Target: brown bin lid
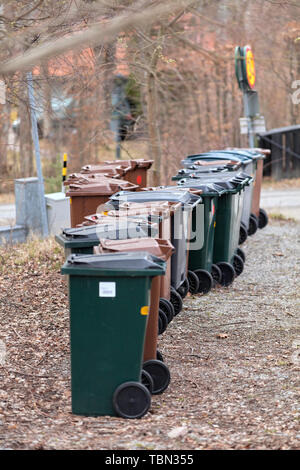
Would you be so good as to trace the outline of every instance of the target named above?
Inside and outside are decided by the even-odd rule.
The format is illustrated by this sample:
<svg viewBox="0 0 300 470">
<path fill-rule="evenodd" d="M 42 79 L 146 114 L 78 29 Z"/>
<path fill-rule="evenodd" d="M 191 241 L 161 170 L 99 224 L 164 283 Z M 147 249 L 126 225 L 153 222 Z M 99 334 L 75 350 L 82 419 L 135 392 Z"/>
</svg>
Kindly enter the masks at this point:
<svg viewBox="0 0 300 470">
<path fill-rule="evenodd" d="M 125 164 L 113 164 L 116 162 L 112 162 L 112 165 L 106 164 L 105 163 L 101 164 L 90 165 L 86 165 L 82 167 L 80 173 L 83 174 L 103 174 L 107 173 L 118 174 L 123 177 L 128 171 L 132 170 L 132 167 Z"/>
<path fill-rule="evenodd" d="M 120 252 L 145 251 L 162 259 L 166 262 L 174 252 L 175 250 L 173 246 L 169 240 L 162 239 L 146 238 L 131 238 L 133 239 L 120 240 L 100 239 L 99 246 L 95 247 L 94 252 L 95 253 Z"/>
<path fill-rule="evenodd" d="M 269 155 L 271 154 L 271 150 L 270 149 L 256 148 L 228 148 L 225 150 L 238 150 L 251 151 L 255 151 L 264 155 Z"/>
<path fill-rule="evenodd" d="M 116 179 L 120 179 L 121 175 L 113 169 L 107 171 L 107 173 L 92 174 L 77 173 L 73 173 L 69 175 L 67 180 L 64 183 L 65 187 L 71 184 L 87 184 L 93 182 L 97 179 L 105 177 Z"/>
<path fill-rule="evenodd" d="M 173 212 L 181 208 L 181 203 L 173 201 L 151 201 L 147 202 L 142 202 L 138 203 L 134 202 L 125 202 L 119 205 L 119 210 L 123 210 L 127 209 L 139 211 L 147 210 L 152 212 L 153 209 L 156 215 L 162 215 L 168 212 Z"/>
<path fill-rule="evenodd" d="M 89 222 L 89 224 L 98 225 L 102 224 L 105 225 L 110 223 L 114 224 L 128 221 L 128 217 L 124 214 L 120 217 L 116 217 L 112 215 L 97 214 L 93 214 L 85 217 L 86 222 Z M 155 223 L 149 222 L 142 218 L 140 218 L 136 214 L 134 218 L 130 218 L 130 220 L 145 225 L 145 224 L 150 226 L 152 225 L 156 225 Z"/>
<path fill-rule="evenodd" d="M 66 195 L 69 196 L 89 196 L 93 195 L 102 196 L 111 195 L 119 191 L 124 190 L 133 190 L 139 188 L 139 186 L 129 182 L 121 180 L 110 178 L 104 177 L 102 174 L 102 177 L 96 178 L 89 181 L 82 184 L 77 183 L 69 185 L 69 190 Z"/>
<path fill-rule="evenodd" d="M 132 170 L 136 168 L 137 166 L 137 161 L 135 160 L 116 160 L 112 161 L 106 161 L 103 163 L 109 166 L 119 166 L 122 168 L 127 168 L 128 170 Z"/>
<path fill-rule="evenodd" d="M 229 160 L 214 160 L 206 161 L 202 160 L 198 160 L 194 162 L 193 161 L 193 165 L 202 166 L 213 166 L 232 165 L 237 165 L 238 162 L 237 161 Z"/>
</svg>

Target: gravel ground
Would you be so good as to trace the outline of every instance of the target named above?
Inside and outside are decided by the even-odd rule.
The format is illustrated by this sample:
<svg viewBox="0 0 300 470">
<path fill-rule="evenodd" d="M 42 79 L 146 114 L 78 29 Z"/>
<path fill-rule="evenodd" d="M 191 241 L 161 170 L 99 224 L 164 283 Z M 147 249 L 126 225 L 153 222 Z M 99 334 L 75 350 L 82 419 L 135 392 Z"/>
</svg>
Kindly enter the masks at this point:
<svg viewBox="0 0 300 470">
<path fill-rule="evenodd" d="M 53 240 L 0 249 L 0 312 L 1 317 L 0 342 L 0 449 L 148 449 L 152 450 L 239 449 L 299 449 L 300 435 L 299 419 L 300 327 L 299 323 L 300 225 L 290 221 L 271 221 L 268 227 L 251 237 L 244 246 L 247 257 L 244 273 L 236 280 L 231 288 L 217 288 L 205 297 L 186 297 L 184 310 L 178 315 L 159 339 L 159 347 L 170 369 L 172 378 L 169 388 L 161 395 L 153 396 L 150 411 L 140 421 L 106 417 L 91 418 L 72 415 L 70 408 L 70 386 L 68 320 L 68 302 L 65 283 L 59 272 L 63 254 Z"/>
</svg>

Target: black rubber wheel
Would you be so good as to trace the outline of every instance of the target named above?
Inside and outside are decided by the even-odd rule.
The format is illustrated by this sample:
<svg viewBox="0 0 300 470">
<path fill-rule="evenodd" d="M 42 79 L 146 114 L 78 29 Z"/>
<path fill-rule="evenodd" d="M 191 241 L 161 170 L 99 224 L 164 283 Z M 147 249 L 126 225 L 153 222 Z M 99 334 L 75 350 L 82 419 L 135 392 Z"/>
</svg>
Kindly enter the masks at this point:
<svg viewBox="0 0 300 470">
<path fill-rule="evenodd" d="M 242 249 L 238 247 L 236 251 L 236 254 L 241 257 L 244 263 L 245 263 L 246 259 L 246 257 L 245 253 Z"/>
<path fill-rule="evenodd" d="M 234 271 L 235 269 L 236 276 L 240 276 L 238 275 L 242 274 L 244 267 L 244 262 L 242 258 L 239 255 L 235 254 L 234 256 L 233 265 Z"/>
<path fill-rule="evenodd" d="M 220 268 L 215 264 L 212 264 L 211 269 L 211 274 L 215 284 L 221 284 L 222 276 L 222 272 Z"/>
<path fill-rule="evenodd" d="M 178 289 L 177 290 L 177 291 L 182 298 L 183 300 L 186 297 L 189 291 L 189 283 L 188 278 L 185 278 L 185 279 Z"/>
<path fill-rule="evenodd" d="M 217 263 L 217 265 L 221 270 L 222 274 L 221 285 L 226 287 L 227 286 L 231 285 L 234 280 L 236 273 L 235 275 L 235 271 L 233 267 L 230 263 L 226 262 L 221 262 Z"/>
<path fill-rule="evenodd" d="M 142 368 L 141 375 L 141 382 L 149 391 L 151 395 L 153 393 L 153 389 L 154 385 L 153 380 L 151 376 L 148 372 L 143 369 Z"/>
<path fill-rule="evenodd" d="M 191 294 L 195 294 L 198 292 L 199 286 L 199 281 L 198 277 L 194 272 L 189 270 L 188 273 L 189 291 Z"/>
<path fill-rule="evenodd" d="M 182 297 L 178 294 L 178 292 L 172 287 L 171 286 L 170 300 L 174 308 L 174 310 L 175 316 L 179 314 L 181 312 L 183 305 Z"/>
<path fill-rule="evenodd" d="M 159 335 L 163 334 L 166 330 L 168 325 L 168 319 L 166 314 L 160 309 L 159 310 L 158 330 L 158 335 Z"/>
<path fill-rule="evenodd" d="M 200 293 L 205 294 L 209 292 L 213 286 L 213 278 L 211 274 L 207 271 L 205 270 L 199 269 L 194 271 L 194 272 L 197 276 L 199 280 L 199 284 L 198 293 Z"/>
<path fill-rule="evenodd" d="M 172 305 L 171 301 L 168 300 L 164 298 L 160 298 L 159 305 L 159 309 L 163 311 L 167 317 L 169 324 L 173 319 L 175 314 L 173 305 Z"/>
<path fill-rule="evenodd" d="M 259 211 L 258 226 L 261 230 L 262 229 L 268 224 L 268 217 L 267 213 L 264 209 L 260 208 Z"/>
<path fill-rule="evenodd" d="M 117 415 L 124 418 L 135 419 L 140 418 L 146 414 L 150 407 L 151 403 L 151 395 L 149 391 L 142 383 L 136 382 L 126 382 L 117 387 L 114 393 L 113 398 L 113 404 L 115 411 Z"/>
<path fill-rule="evenodd" d="M 170 372 L 168 368 L 165 363 L 158 360 L 149 360 L 143 363 L 143 369 L 147 371 L 151 376 L 153 380 L 154 385 L 152 394 L 159 394 L 163 392 L 168 386 L 170 382 Z"/>
<path fill-rule="evenodd" d="M 156 352 L 156 359 L 162 362 L 164 362 L 163 356 L 161 352 L 158 350 Z"/>
<path fill-rule="evenodd" d="M 243 244 L 247 239 L 248 235 L 246 226 L 242 223 L 241 223 L 240 227 L 239 240 L 239 244 Z"/>
<path fill-rule="evenodd" d="M 249 220 L 249 222 L 248 235 L 251 236 L 255 234 L 258 228 L 258 220 L 255 214 L 251 214 Z"/>
</svg>

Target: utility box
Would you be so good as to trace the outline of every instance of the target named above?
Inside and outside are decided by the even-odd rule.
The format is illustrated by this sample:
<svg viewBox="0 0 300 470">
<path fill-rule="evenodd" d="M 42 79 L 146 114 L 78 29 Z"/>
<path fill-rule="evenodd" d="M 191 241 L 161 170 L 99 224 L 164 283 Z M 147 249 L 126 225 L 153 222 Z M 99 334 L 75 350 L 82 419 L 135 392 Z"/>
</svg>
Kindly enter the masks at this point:
<svg viewBox="0 0 300 470">
<path fill-rule="evenodd" d="M 49 235 L 55 235 L 60 234 L 63 228 L 70 227 L 70 197 L 68 197 L 62 192 L 58 192 L 45 195 L 46 203 L 48 224 L 49 230 Z"/>
</svg>

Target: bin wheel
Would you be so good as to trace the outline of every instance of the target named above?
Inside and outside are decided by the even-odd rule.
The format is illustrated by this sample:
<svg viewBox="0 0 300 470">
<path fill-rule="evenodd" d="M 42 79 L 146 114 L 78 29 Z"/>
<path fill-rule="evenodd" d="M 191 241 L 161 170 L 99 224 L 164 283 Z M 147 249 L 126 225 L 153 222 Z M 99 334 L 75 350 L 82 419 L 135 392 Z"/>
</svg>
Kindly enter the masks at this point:
<svg viewBox="0 0 300 470">
<path fill-rule="evenodd" d="M 166 315 L 169 323 L 173 320 L 175 314 L 173 305 L 172 304 L 170 301 L 164 298 L 160 298 L 159 305 L 159 309 L 163 311 Z"/>
<path fill-rule="evenodd" d="M 148 389 L 141 383 L 131 381 L 133 382 L 126 382 L 117 387 L 114 393 L 113 398 L 113 404 L 116 414 L 121 417 L 126 418 L 133 419 L 140 418 L 146 414 L 150 407 L 151 403 L 151 395 Z"/>
<path fill-rule="evenodd" d="M 246 227 L 242 222 L 240 226 L 239 239 L 239 244 L 243 244 L 246 240 L 248 236 L 247 229 Z"/>
<path fill-rule="evenodd" d="M 233 267 L 230 263 L 226 262 L 221 262 L 217 263 L 217 265 L 221 270 L 222 274 L 221 283 L 221 285 L 226 287 L 227 286 L 231 285 L 234 280 L 235 276 L 235 271 Z"/>
<path fill-rule="evenodd" d="M 244 267 L 244 262 L 242 258 L 237 254 L 235 254 L 233 260 L 233 266 L 237 277 L 238 276 L 241 274 L 242 274 Z"/>
<path fill-rule="evenodd" d="M 178 294 L 178 292 L 172 287 L 171 286 L 170 300 L 174 308 L 174 310 L 175 316 L 179 314 L 182 309 L 183 305 L 182 297 Z"/>
<path fill-rule="evenodd" d="M 156 352 L 156 359 L 162 362 L 164 362 L 163 356 L 161 352 L 158 350 Z"/>
<path fill-rule="evenodd" d="M 141 382 L 149 391 L 151 395 L 153 393 L 153 389 L 154 385 L 153 380 L 151 376 L 148 372 L 143 369 L 142 368 L 141 375 Z"/>
<path fill-rule="evenodd" d="M 238 247 L 236 251 L 236 254 L 241 257 L 244 263 L 245 263 L 246 259 L 246 257 L 245 253 L 242 249 Z"/>
<path fill-rule="evenodd" d="M 211 269 L 211 274 L 215 284 L 221 284 L 222 276 L 222 272 L 220 268 L 216 264 L 212 264 Z"/>
<path fill-rule="evenodd" d="M 249 224 L 248 235 L 252 236 L 253 235 L 255 234 L 258 228 L 258 219 L 255 214 L 251 214 L 249 220 Z"/>
<path fill-rule="evenodd" d="M 168 386 L 170 382 L 170 373 L 168 368 L 165 363 L 158 360 L 152 359 L 154 360 L 149 360 L 143 363 L 143 369 L 147 371 L 151 376 L 153 380 L 154 384 L 153 390 L 152 394 L 159 394 L 163 392 Z"/>
<path fill-rule="evenodd" d="M 261 230 L 262 229 L 268 224 L 268 217 L 267 213 L 264 209 L 260 208 L 259 211 L 258 226 Z"/>
<path fill-rule="evenodd" d="M 185 279 L 178 289 L 177 290 L 177 291 L 182 298 L 183 300 L 186 297 L 189 291 L 189 283 L 188 278 L 185 278 Z"/>
<path fill-rule="evenodd" d="M 199 286 L 199 281 L 198 277 L 194 272 L 189 270 L 188 273 L 189 291 L 191 294 L 195 294 L 198 292 Z"/>
<path fill-rule="evenodd" d="M 159 310 L 158 328 L 158 335 L 159 335 L 163 334 L 166 330 L 168 325 L 168 319 L 166 314 L 160 308 Z"/>
<path fill-rule="evenodd" d="M 194 272 L 197 276 L 199 280 L 199 286 L 198 293 L 200 293 L 205 294 L 209 292 L 213 286 L 213 280 L 212 276 L 208 271 L 200 269 L 194 271 Z"/>
</svg>

